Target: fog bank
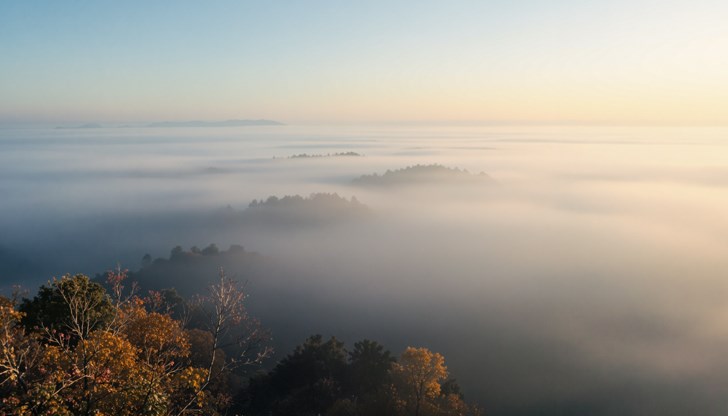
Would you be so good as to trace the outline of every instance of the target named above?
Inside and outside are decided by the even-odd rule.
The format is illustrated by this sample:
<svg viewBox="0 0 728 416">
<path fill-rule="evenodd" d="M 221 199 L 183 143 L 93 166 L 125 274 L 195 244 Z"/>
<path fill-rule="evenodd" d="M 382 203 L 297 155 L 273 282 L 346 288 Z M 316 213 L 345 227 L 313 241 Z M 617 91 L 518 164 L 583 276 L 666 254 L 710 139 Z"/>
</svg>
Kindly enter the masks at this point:
<svg viewBox="0 0 728 416">
<path fill-rule="evenodd" d="M 32 289 L 52 276 L 70 272 L 98 273 L 118 264 L 136 271 L 144 254 L 165 258 L 173 247 L 241 244 L 249 254 L 225 263 L 231 274 L 249 281 L 252 309 L 285 348 L 316 332 L 352 340 L 373 338 L 395 349 L 417 344 L 442 352 L 469 399 L 480 402 L 491 414 L 721 415 L 728 404 L 727 316 L 728 224 L 728 129 L 580 127 L 349 127 L 253 126 L 210 129 L 184 129 L 0 130 L 0 287 L 22 284 Z M 420 165 L 444 167 L 447 176 L 405 169 L 393 184 L 380 185 L 387 172 Z M 204 286 L 204 279 L 181 272 L 182 286 Z M 355 152 L 358 157 L 290 157 L 298 155 L 333 155 Z M 218 272 L 211 259 L 209 277 Z"/>
</svg>

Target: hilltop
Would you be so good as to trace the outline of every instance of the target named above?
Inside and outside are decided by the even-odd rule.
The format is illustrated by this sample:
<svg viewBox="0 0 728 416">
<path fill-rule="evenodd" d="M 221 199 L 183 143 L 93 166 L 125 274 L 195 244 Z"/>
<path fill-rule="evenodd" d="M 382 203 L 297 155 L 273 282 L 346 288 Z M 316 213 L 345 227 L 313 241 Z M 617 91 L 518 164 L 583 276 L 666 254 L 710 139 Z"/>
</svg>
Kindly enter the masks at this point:
<svg viewBox="0 0 728 416">
<path fill-rule="evenodd" d="M 452 168 L 437 164 L 429 165 L 416 165 L 394 170 L 387 170 L 384 174 L 380 175 L 376 173 L 369 175 L 363 175 L 351 181 L 353 185 L 362 186 L 382 187 L 401 186 L 434 183 L 493 183 L 493 179 L 484 172 L 477 174 L 472 174 L 466 170 L 457 168 Z"/>
</svg>

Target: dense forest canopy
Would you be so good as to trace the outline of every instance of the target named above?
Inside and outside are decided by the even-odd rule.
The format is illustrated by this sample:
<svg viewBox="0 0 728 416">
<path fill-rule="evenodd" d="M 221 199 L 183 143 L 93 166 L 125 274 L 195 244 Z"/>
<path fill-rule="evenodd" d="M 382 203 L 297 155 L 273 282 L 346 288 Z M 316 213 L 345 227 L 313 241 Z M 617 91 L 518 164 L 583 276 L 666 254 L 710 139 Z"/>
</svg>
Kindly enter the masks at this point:
<svg viewBox="0 0 728 416">
<path fill-rule="evenodd" d="M 271 356 L 268 331 L 246 311 L 247 294 L 239 283 L 228 278 L 221 269 L 217 283 L 209 285 L 208 295 L 185 299 L 172 289 L 140 293 L 135 282 L 130 282 L 126 271 L 118 270 L 107 273 L 105 286 L 82 275 L 66 275 L 41 287 L 33 298 L 0 297 L 0 412 L 15 415 L 185 415 L 191 414 L 302 415 L 406 415 L 459 416 L 480 414 L 480 409 L 466 403 L 454 379 L 450 378 L 442 356 L 425 348 L 408 348 L 397 358 L 375 341 L 364 340 L 356 343 L 350 352 L 336 337 L 325 341 L 319 334 L 311 337 L 275 365 L 271 371 L 250 372 Z M 189 253 L 174 249 L 169 262 L 182 261 L 191 255 L 216 256 L 220 251 L 212 245 Z M 233 246 L 228 252 L 241 252 L 242 248 Z"/>
</svg>

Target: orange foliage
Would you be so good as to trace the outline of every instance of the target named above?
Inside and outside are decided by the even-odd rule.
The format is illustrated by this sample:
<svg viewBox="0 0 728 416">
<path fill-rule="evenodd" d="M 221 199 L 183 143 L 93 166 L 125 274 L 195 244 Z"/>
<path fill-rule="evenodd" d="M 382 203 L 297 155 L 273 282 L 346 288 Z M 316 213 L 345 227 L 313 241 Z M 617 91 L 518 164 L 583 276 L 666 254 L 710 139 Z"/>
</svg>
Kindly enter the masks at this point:
<svg viewBox="0 0 728 416">
<path fill-rule="evenodd" d="M 446 379 L 448 375 L 443 356 L 424 348 L 408 347 L 401 355 L 399 361 L 393 365 L 393 374 L 398 384 L 402 399 L 406 402 L 406 407 L 410 408 L 414 416 L 419 416 L 423 409 L 429 405 L 431 401 L 438 397 L 440 393 L 440 382 Z"/>
<path fill-rule="evenodd" d="M 138 350 L 141 358 L 147 363 L 151 365 L 174 366 L 175 362 L 189 355 L 190 345 L 186 334 L 180 323 L 169 316 L 153 312 L 149 313 L 141 306 L 134 306 L 132 310 L 127 312 L 130 318 L 122 332 L 126 337 Z"/>
<path fill-rule="evenodd" d="M 149 311 L 143 300 L 133 294 L 124 298 L 122 284 L 125 278 L 124 271 L 109 274 L 113 297 L 99 299 L 87 295 L 86 289 L 94 285 L 84 276 L 79 275 L 54 281 L 47 291 L 61 290 L 60 285 L 82 288 L 60 297 L 73 312 L 80 311 L 84 313 L 71 313 L 68 328 L 89 328 L 89 331 L 74 331 L 72 336 L 54 328 L 40 327 L 29 329 L 20 324 L 23 317 L 14 300 L 0 297 L 0 414 L 17 415 L 158 415 L 180 415 L 192 412 L 216 415 L 212 402 L 219 403 L 221 399 L 208 393 L 213 369 L 218 379 L 224 369 L 225 355 L 216 347 L 211 334 L 200 330 L 186 331 L 181 322 L 166 314 Z M 226 305 L 233 313 L 219 316 L 219 320 L 242 321 L 246 317 L 239 313 L 242 297 L 231 296 Z M 108 319 L 89 326 L 87 318 L 99 304 L 104 306 Z M 194 334 L 198 349 L 193 365 L 189 333 Z"/>
</svg>

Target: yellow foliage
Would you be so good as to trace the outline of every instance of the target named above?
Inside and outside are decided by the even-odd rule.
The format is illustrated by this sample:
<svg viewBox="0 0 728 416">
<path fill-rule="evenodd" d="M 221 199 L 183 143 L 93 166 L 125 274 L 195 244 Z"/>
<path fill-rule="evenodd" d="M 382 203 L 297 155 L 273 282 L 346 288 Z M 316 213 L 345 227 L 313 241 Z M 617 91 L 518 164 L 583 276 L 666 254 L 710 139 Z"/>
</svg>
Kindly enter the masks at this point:
<svg viewBox="0 0 728 416">
<path fill-rule="evenodd" d="M 146 312 L 139 303 L 121 312 L 125 325 L 122 331 L 107 329 L 92 331 L 88 337 L 75 343 L 63 342 L 63 337 L 57 337 L 57 341 L 31 344 L 38 350 L 37 358 L 21 375 L 32 388 L 14 390 L 12 395 L 0 401 L 0 414 L 24 415 L 28 414 L 61 415 L 80 414 L 89 406 L 92 414 L 122 416 L 135 414 L 160 415 L 168 413 L 172 398 L 187 400 L 194 399 L 201 407 L 206 395 L 197 393 L 206 381 L 207 370 L 184 366 L 189 353 L 189 343 L 180 323 L 166 315 Z M 19 323 L 22 316 L 12 305 L 7 305 L 0 300 L 0 361 L 0 365 L 12 364 L 13 353 L 25 336 Z M 3 378 L 10 383 L 17 382 L 21 373 L 11 371 Z"/>
<path fill-rule="evenodd" d="M 423 409 L 434 407 L 433 401 L 440 395 L 441 382 L 447 378 L 448 374 L 443 355 L 431 351 L 426 348 L 420 348 L 408 347 L 401 355 L 397 363 L 393 365 L 392 371 L 394 378 L 398 385 L 398 390 L 401 394 L 399 398 L 406 402 L 406 407 L 411 408 L 414 415 L 419 416 Z"/>
<path fill-rule="evenodd" d="M 140 351 L 140 358 L 151 364 L 167 366 L 173 366 L 176 360 L 190 356 L 190 344 L 186 333 L 179 322 L 167 315 L 146 311 L 142 306 L 137 306 L 126 312 L 130 318 L 124 330 L 125 337 Z"/>
<path fill-rule="evenodd" d="M 200 388 L 207 378 L 208 372 L 206 369 L 201 368 L 187 367 L 180 372 L 178 376 L 178 382 L 182 387 L 191 389 L 196 390 Z"/>
<path fill-rule="evenodd" d="M 69 289 L 51 300 L 59 310 L 71 309 L 70 314 L 62 325 L 23 325 L 24 314 L 17 310 L 15 300 L 0 296 L 0 415 L 50 415 L 59 416 L 83 414 L 123 416 L 140 415 L 164 415 L 193 412 L 197 414 L 217 414 L 216 409 L 226 407 L 223 394 L 215 390 L 209 372 L 218 383 L 225 370 L 226 356 L 220 348 L 212 350 L 217 338 L 202 330 L 185 331 L 181 322 L 166 314 L 148 311 L 143 301 L 134 294 L 124 298 L 121 283 L 125 275 L 120 273 L 114 276 L 113 300 L 102 292 L 95 296 L 83 296 L 86 292 L 73 290 L 89 286 L 89 279 L 84 276 L 65 277 L 46 291 Z M 225 307 L 230 313 L 219 318 L 240 323 L 243 294 L 228 284 L 222 292 Z M 191 350 L 191 336 L 196 346 L 194 357 Z M 38 302 L 52 302 L 39 295 Z"/>
<path fill-rule="evenodd" d="M 402 354 L 398 362 L 394 364 L 393 370 L 396 377 L 403 381 L 406 386 L 417 394 L 433 398 L 440 394 L 440 382 L 448 376 L 447 369 L 444 363 L 444 357 L 438 353 L 432 352 L 426 348 L 420 348 L 408 347 Z"/>
</svg>

